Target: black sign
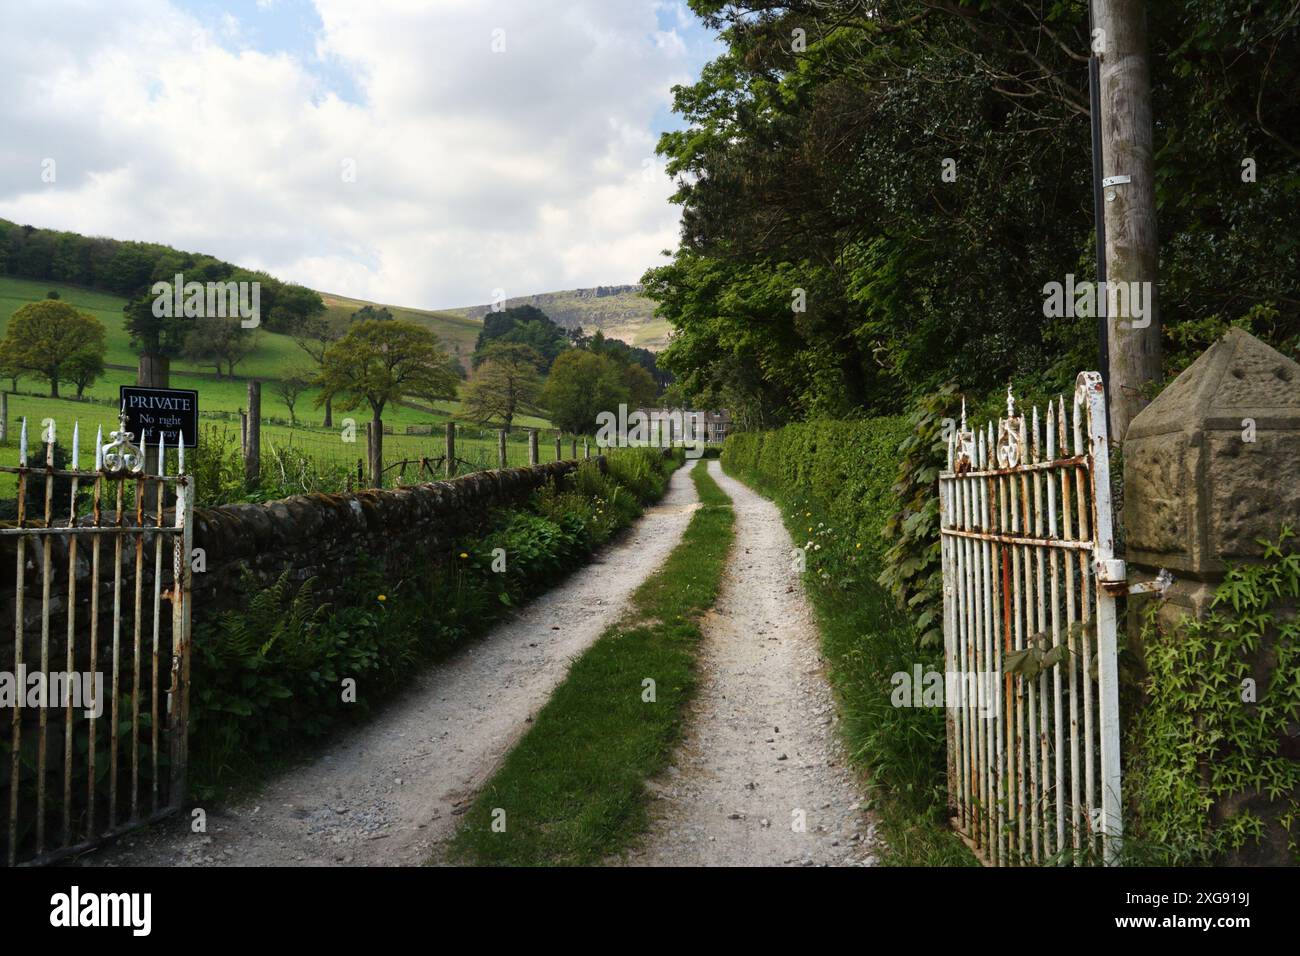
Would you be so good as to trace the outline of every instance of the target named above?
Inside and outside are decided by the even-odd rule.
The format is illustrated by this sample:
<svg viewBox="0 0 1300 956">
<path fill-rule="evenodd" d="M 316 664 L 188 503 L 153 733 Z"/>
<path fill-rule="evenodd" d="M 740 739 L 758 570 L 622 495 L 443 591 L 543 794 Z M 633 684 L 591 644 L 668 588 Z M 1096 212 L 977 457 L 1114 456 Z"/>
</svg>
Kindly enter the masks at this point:
<svg viewBox="0 0 1300 956">
<path fill-rule="evenodd" d="M 120 398 L 127 418 L 127 430 L 133 434 L 135 443 L 141 447 L 156 446 L 161 434 L 167 448 L 176 448 L 182 433 L 186 448 L 197 448 L 198 426 L 198 394 L 196 390 L 155 388 L 123 385 L 120 389 Z"/>
</svg>

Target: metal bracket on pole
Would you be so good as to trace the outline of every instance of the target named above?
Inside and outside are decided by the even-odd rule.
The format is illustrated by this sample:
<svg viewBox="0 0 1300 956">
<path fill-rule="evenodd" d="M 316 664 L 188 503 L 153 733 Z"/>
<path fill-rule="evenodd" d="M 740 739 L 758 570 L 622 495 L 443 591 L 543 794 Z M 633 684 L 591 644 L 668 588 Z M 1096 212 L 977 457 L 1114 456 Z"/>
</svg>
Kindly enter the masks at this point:
<svg viewBox="0 0 1300 956">
<path fill-rule="evenodd" d="M 1128 175 L 1116 175 L 1118 176 L 1107 177 L 1102 180 L 1103 187 L 1109 187 L 1121 184 L 1127 184 L 1131 182 L 1131 177 Z"/>
</svg>

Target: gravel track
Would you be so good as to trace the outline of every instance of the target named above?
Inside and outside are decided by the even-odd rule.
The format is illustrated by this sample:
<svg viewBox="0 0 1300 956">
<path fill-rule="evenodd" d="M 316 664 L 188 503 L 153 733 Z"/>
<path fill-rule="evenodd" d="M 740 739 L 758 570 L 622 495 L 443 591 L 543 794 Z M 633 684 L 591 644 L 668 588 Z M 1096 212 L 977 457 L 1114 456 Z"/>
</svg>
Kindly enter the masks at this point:
<svg viewBox="0 0 1300 956">
<path fill-rule="evenodd" d="M 654 799 L 652 828 L 639 847 L 610 863 L 659 866 L 702 865 L 872 865 L 875 826 L 862 807 L 866 795 L 859 778 L 847 765 L 838 733 L 836 708 L 825 675 L 818 630 L 791 558 L 793 545 L 775 505 L 721 471 L 718 461 L 709 461 L 710 473 L 732 498 L 736 514 L 736 538 L 716 608 L 705 618 L 699 662 L 700 684 L 674 764 L 649 786 Z"/>
<path fill-rule="evenodd" d="M 250 801 L 207 813 L 207 834 L 190 833 L 188 816 L 126 836 L 115 845 L 85 854 L 79 862 L 89 865 L 410 865 L 424 863 L 453 834 L 458 819 L 568 671 L 569 664 L 623 614 L 633 590 L 661 566 L 682 535 L 697 504 L 688 466 L 674 472 L 665 497 L 594 561 L 454 657 L 420 674 L 406 692 L 381 710 L 369 724 L 345 734 L 304 765 L 272 780 Z"/>
</svg>

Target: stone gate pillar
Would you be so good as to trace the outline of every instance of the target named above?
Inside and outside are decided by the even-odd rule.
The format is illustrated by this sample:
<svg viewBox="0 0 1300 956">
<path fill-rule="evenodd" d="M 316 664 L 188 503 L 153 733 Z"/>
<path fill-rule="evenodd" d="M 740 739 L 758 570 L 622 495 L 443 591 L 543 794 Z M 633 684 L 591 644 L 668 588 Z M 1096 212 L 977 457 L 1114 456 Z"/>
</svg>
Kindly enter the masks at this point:
<svg viewBox="0 0 1300 956">
<path fill-rule="evenodd" d="M 1166 567 L 1178 578 L 1166 595 L 1171 613 L 1203 614 L 1229 563 L 1249 562 L 1261 558 L 1260 538 L 1275 540 L 1283 523 L 1300 532 L 1300 365 L 1243 331 L 1234 328 L 1202 355 L 1133 420 L 1124 442 L 1124 519 L 1128 565 L 1152 573 Z"/>
<path fill-rule="evenodd" d="M 1132 579 L 1152 578 L 1160 568 L 1168 568 L 1176 578 L 1159 611 L 1162 624 L 1169 627 L 1185 616 L 1204 616 L 1229 564 L 1246 564 L 1263 559 L 1261 540 L 1276 541 L 1284 524 L 1300 533 L 1300 366 L 1243 330 L 1233 329 L 1207 350 L 1132 421 L 1123 445 L 1125 555 Z M 1277 806 L 1259 794 L 1240 794 L 1211 808 L 1215 818 L 1246 804 L 1270 817 Z M 1262 846 L 1229 862 L 1269 863 L 1287 861 L 1273 831 Z M 1141 606 L 1151 598 L 1131 598 L 1130 633 L 1135 635 Z M 1268 672 L 1255 674 L 1262 687 Z"/>
</svg>

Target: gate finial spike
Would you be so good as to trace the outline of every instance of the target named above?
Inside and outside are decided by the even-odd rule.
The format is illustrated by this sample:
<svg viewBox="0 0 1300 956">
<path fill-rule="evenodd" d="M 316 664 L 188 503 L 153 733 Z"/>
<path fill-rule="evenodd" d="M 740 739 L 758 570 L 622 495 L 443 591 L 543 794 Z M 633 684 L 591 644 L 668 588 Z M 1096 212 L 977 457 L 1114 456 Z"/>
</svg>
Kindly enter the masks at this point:
<svg viewBox="0 0 1300 956">
<path fill-rule="evenodd" d="M 185 447 L 183 430 L 178 433 L 178 475 L 183 475 L 185 472 Z"/>
<path fill-rule="evenodd" d="M 962 400 L 961 425 L 961 431 L 965 433 L 967 426 L 967 421 L 966 400 L 963 394 Z"/>
<path fill-rule="evenodd" d="M 28 451 L 27 448 L 28 442 L 27 419 L 24 415 L 22 422 L 20 436 L 20 466 L 27 466 Z"/>
<path fill-rule="evenodd" d="M 74 428 L 72 441 L 71 462 L 71 469 L 75 471 L 78 467 L 79 449 L 79 422 L 74 420 Z"/>
<path fill-rule="evenodd" d="M 165 441 L 165 433 L 160 430 L 158 445 L 158 470 L 160 476 L 166 476 Z"/>
<path fill-rule="evenodd" d="M 97 427 L 97 432 L 95 442 L 95 455 L 94 466 L 96 471 L 101 471 L 103 468 L 103 458 L 102 425 Z"/>
<path fill-rule="evenodd" d="M 1011 418 L 1015 417 L 1015 400 L 1013 394 L 1012 385 L 1009 381 L 1007 388 L 1007 417 Z"/>
</svg>

